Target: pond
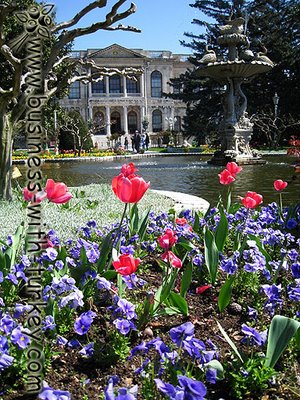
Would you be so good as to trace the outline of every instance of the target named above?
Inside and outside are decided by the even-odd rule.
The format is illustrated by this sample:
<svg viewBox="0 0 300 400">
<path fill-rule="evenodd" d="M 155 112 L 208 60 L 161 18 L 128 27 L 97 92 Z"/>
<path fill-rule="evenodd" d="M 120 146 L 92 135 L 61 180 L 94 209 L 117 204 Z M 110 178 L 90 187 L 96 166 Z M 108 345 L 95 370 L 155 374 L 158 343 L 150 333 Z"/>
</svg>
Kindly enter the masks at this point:
<svg viewBox="0 0 300 400">
<path fill-rule="evenodd" d="M 152 189 L 177 191 L 198 196 L 207 200 L 213 205 L 217 204 L 219 194 L 225 189 L 219 183 L 218 174 L 224 167 L 209 165 L 206 161 L 211 157 L 202 155 L 192 156 L 159 156 L 134 160 L 140 174 L 146 181 L 150 181 Z M 245 165 L 234 184 L 234 197 L 245 195 L 246 191 L 255 191 L 263 195 L 265 203 L 271 202 L 279 198 L 273 187 L 274 179 L 282 179 L 288 181 L 289 185 L 285 190 L 283 196 L 284 204 L 299 202 L 300 186 L 300 176 L 295 176 L 292 165 L 295 161 L 293 157 L 281 156 L 265 156 L 267 163 L 263 165 Z M 79 186 L 94 183 L 111 183 L 112 178 L 119 173 L 122 165 L 130 162 L 130 159 L 122 160 L 98 162 L 97 161 L 45 163 L 42 168 L 45 176 L 64 182 L 69 186 Z M 26 166 L 19 166 L 22 173 Z"/>
</svg>

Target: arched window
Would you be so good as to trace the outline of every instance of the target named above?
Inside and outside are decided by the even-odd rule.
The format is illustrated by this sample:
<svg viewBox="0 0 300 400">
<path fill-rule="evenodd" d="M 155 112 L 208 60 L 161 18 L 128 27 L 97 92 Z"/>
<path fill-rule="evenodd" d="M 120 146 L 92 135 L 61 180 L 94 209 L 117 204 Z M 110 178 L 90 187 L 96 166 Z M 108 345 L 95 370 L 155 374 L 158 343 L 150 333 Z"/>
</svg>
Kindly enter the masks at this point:
<svg viewBox="0 0 300 400">
<path fill-rule="evenodd" d="M 158 71 L 153 71 L 151 75 L 151 97 L 162 97 L 162 74 Z"/>
<path fill-rule="evenodd" d="M 97 82 L 92 82 L 92 93 L 95 94 L 104 94 L 105 92 L 105 83 L 103 79 Z"/>
<path fill-rule="evenodd" d="M 109 92 L 112 93 L 121 93 L 121 79 L 119 75 L 114 75 L 109 78 Z"/>
<path fill-rule="evenodd" d="M 162 131 L 162 112 L 159 110 L 157 109 L 153 111 L 152 116 L 152 128 L 153 132 L 158 132 Z"/>
<path fill-rule="evenodd" d="M 182 128 L 181 126 L 182 124 L 181 117 L 179 116 L 177 116 L 173 119 L 175 120 L 174 125 L 174 131 L 176 132 L 180 132 Z"/>
<path fill-rule="evenodd" d="M 136 80 L 131 79 L 127 78 L 126 77 L 126 81 L 127 93 L 135 94 L 140 92 L 139 87 L 139 83 L 138 79 Z"/>
<path fill-rule="evenodd" d="M 121 131 L 121 120 L 120 113 L 116 111 L 115 111 L 111 113 L 111 133 L 116 133 Z"/>
<path fill-rule="evenodd" d="M 94 116 L 93 120 L 94 124 L 95 131 L 94 134 L 97 135 L 101 135 L 105 134 L 105 124 L 104 115 L 102 112 L 98 111 Z"/>
<path fill-rule="evenodd" d="M 137 129 L 137 116 L 136 112 L 132 111 L 131 110 L 128 114 L 128 129 L 130 133 L 134 133 Z"/>
<path fill-rule="evenodd" d="M 78 81 L 74 81 L 70 86 L 69 91 L 69 96 L 68 94 L 69 99 L 80 99 L 80 82 Z M 79 76 L 79 73 L 75 73 L 76 76 Z"/>
</svg>

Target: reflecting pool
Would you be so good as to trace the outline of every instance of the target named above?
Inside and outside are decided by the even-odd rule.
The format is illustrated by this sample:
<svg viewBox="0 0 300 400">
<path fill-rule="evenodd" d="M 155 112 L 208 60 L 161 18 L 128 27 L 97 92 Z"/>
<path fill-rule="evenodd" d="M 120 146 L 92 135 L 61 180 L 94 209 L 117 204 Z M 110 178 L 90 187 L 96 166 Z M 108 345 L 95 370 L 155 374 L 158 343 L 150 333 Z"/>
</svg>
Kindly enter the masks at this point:
<svg viewBox="0 0 300 400">
<path fill-rule="evenodd" d="M 217 203 L 219 194 L 226 188 L 219 184 L 218 173 L 224 168 L 207 164 L 208 156 L 199 155 L 195 156 L 158 156 L 134 160 L 140 175 L 147 181 L 151 181 L 151 189 L 178 191 L 202 197 L 207 200 L 213 205 Z M 295 158 L 284 156 L 265 156 L 267 163 L 263 165 L 245 165 L 234 183 L 234 197 L 245 195 L 246 191 L 255 191 L 263 195 L 265 204 L 278 199 L 278 195 L 272 186 L 275 179 L 283 179 L 290 183 L 284 191 L 283 198 L 284 203 L 299 203 L 300 185 L 300 176 L 295 176 L 293 166 Z M 111 183 L 112 178 L 119 173 L 121 166 L 125 163 L 129 163 L 130 159 L 121 159 L 117 161 L 107 161 L 99 162 L 95 161 L 44 163 L 43 168 L 44 175 L 65 183 L 69 186 L 79 186 L 94 183 Z M 25 171 L 25 166 L 18 166 L 21 171 Z"/>
</svg>

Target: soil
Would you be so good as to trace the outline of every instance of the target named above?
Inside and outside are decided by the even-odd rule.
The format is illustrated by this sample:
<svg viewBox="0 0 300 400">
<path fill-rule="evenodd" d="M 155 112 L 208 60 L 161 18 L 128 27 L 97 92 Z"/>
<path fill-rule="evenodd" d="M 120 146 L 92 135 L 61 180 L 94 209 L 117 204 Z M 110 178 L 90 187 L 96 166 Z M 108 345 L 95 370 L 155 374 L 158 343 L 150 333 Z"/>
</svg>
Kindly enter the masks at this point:
<svg viewBox="0 0 300 400">
<path fill-rule="evenodd" d="M 107 385 L 109 377 L 117 374 L 121 379 L 119 386 L 131 387 L 139 381 L 134 371 L 139 365 L 134 356 L 131 361 L 122 361 L 115 359 L 108 359 L 106 363 L 98 365 L 88 359 L 83 359 L 78 353 L 78 349 L 72 349 L 66 346 L 63 348 L 59 347 L 53 348 L 60 353 L 53 357 L 51 367 L 49 367 L 44 380 L 55 389 L 70 391 L 72 400 L 98 400 Z M 230 347 L 221 334 L 216 323 L 218 321 L 236 344 L 242 339 L 240 330 L 241 324 L 246 322 L 246 315 L 242 310 L 238 310 L 234 307 L 229 307 L 223 313 L 219 312 L 217 304 L 217 288 L 210 288 L 200 295 L 189 293 L 186 298 L 189 305 L 189 316 L 185 317 L 180 315 L 157 318 L 148 325 L 153 334 L 148 337 L 142 332 L 132 335 L 130 345 L 131 349 L 142 342 L 160 336 L 163 340 L 169 338 L 168 332 L 172 328 L 190 320 L 195 326 L 195 336 L 204 341 L 210 338 L 219 350 L 219 361 L 229 359 L 231 351 Z M 206 384 L 208 391 L 206 400 L 232 400 L 236 399 L 230 393 L 230 388 L 226 378 L 215 385 Z M 285 389 L 275 387 L 262 396 L 247 397 L 247 400 L 295 400 L 300 397 L 294 393 L 283 393 Z M 30 400 L 36 398 L 26 395 L 21 389 L 4 396 L 2 400 Z M 105 337 L 105 321 L 97 317 L 92 325 L 97 325 L 99 337 Z M 157 285 L 157 274 L 149 272 L 144 279 Z M 94 308 L 97 312 L 101 314 L 101 308 Z M 88 379 L 91 383 L 82 384 Z M 153 400 L 162 398 L 157 396 Z M 67 339 L 69 335 L 64 335 Z M 143 398 L 139 395 L 139 400 Z"/>
</svg>

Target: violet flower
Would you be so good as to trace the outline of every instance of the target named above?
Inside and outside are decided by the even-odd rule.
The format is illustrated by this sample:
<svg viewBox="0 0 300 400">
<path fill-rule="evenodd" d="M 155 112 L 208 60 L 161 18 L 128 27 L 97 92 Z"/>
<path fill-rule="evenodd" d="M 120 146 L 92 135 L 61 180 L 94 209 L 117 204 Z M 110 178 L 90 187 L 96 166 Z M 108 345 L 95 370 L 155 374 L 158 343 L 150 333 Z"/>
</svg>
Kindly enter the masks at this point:
<svg viewBox="0 0 300 400">
<path fill-rule="evenodd" d="M 191 322 L 187 322 L 175 328 L 172 328 L 169 333 L 172 340 L 179 348 L 184 340 L 189 340 L 194 334 L 194 326 Z"/>
</svg>

